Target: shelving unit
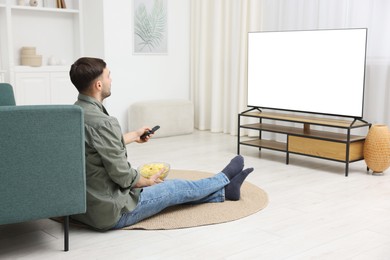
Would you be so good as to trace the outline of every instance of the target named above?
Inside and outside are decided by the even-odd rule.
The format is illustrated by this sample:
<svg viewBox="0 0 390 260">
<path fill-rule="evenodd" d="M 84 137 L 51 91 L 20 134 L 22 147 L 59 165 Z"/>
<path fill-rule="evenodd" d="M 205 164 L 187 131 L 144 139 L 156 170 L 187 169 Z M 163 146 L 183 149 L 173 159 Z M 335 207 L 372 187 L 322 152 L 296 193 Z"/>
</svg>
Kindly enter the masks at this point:
<svg viewBox="0 0 390 260">
<path fill-rule="evenodd" d="M 70 81 L 68 73 L 70 65 L 74 60 L 83 55 L 82 0 L 66 0 L 67 9 L 56 8 L 56 0 L 39 0 L 39 6 L 29 6 L 29 0 L 24 0 L 25 5 L 18 5 L 18 0 L 0 0 L 0 70 L 5 71 L 3 79 L 13 85 L 17 105 L 36 104 L 52 104 L 73 103 L 77 96 L 77 92 Z M 21 66 L 20 49 L 25 46 L 35 47 L 38 55 L 42 55 L 42 67 Z M 50 61 L 56 60 L 55 65 Z"/>
<path fill-rule="evenodd" d="M 351 134 L 352 130 L 366 127 L 368 131 L 370 124 L 362 120 L 341 120 L 333 118 L 324 118 L 313 116 L 298 115 L 270 112 L 263 112 L 255 108 L 243 112 L 238 115 L 238 136 L 237 153 L 240 154 L 240 146 L 243 145 L 255 147 L 261 149 L 263 148 L 287 153 L 286 154 L 286 164 L 289 164 L 289 154 L 296 154 L 319 158 L 341 162 L 345 163 L 345 176 L 348 176 L 349 163 L 363 160 L 363 148 L 365 136 Z M 287 136 L 285 142 L 263 139 L 262 132 L 268 132 L 280 134 Z M 241 129 L 249 129 L 259 131 L 259 138 L 248 138 L 242 141 L 241 134 Z M 323 126 L 332 129 L 342 129 L 343 133 L 328 131 L 311 129 L 312 124 L 314 126 Z M 257 118 L 260 122 L 252 124 L 241 124 L 241 117 L 246 117 Z M 300 127 L 283 125 L 279 122 L 291 122 L 300 125 Z"/>
</svg>

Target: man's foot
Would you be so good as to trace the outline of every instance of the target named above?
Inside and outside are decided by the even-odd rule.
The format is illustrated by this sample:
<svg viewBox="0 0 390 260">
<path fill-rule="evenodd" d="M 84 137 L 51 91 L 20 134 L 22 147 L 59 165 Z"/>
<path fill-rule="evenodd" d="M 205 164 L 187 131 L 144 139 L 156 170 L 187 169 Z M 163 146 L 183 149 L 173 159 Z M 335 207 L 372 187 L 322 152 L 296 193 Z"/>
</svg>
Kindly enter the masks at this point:
<svg viewBox="0 0 390 260">
<path fill-rule="evenodd" d="M 225 186 L 225 198 L 229 200 L 236 201 L 240 199 L 240 192 L 241 186 L 244 181 L 249 174 L 255 169 L 252 168 L 247 168 L 238 174 L 231 180 L 229 184 Z"/>
<path fill-rule="evenodd" d="M 228 178 L 230 180 L 234 178 L 237 174 L 241 172 L 244 166 L 244 160 L 242 156 L 240 155 L 238 155 L 234 157 L 230 162 L 222 171 Z"/>
</svg>

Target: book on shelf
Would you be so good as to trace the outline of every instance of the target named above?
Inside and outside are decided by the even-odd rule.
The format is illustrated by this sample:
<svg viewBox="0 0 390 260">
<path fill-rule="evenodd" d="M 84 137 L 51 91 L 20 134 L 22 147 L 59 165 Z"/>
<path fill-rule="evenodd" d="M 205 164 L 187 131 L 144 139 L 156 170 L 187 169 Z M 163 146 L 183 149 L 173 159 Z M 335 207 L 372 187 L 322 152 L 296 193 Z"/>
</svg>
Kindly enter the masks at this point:
<svg viewBox="0 0 390 260">
<path fill-rule="evenodd" d="M 66 4 L 65 0 L 57 0 L 57 8 L 66 9 Z"/>
</svg>

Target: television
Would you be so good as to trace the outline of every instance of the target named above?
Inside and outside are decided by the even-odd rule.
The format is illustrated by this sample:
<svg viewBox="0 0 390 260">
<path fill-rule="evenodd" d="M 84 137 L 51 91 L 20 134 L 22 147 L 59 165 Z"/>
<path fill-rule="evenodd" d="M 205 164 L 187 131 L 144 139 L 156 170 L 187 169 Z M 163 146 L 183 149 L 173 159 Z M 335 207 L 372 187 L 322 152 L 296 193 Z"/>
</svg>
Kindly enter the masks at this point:
<svg viewBox="0 0 390 260">
<path fill-rule="evenodd" d="M 363 112 L 367 34 L 367 28 L 356 28 L 352 29 L 338 29 L 316 30 L 248 32 L 248 97 L 247 102 L 248 107 L 281 110 L 358 118 L 363 118 Z"/>
</svg>

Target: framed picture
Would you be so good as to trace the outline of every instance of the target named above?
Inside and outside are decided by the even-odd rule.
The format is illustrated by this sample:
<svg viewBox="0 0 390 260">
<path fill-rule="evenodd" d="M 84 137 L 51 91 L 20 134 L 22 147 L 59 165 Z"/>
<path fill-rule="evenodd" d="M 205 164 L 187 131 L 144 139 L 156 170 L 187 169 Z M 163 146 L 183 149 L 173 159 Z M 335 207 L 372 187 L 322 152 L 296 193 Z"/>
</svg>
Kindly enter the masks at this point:
<svg viewBox="0 0 390 260">
<path fill-rule="evenodd" d="M 134 15 L 133 13 L 134 21 L 133 25 L 134 41 L 134 54 L 168 54 L 168 42 L 167 9 L 167 0 L 134 0 Z"/>
</svg>

